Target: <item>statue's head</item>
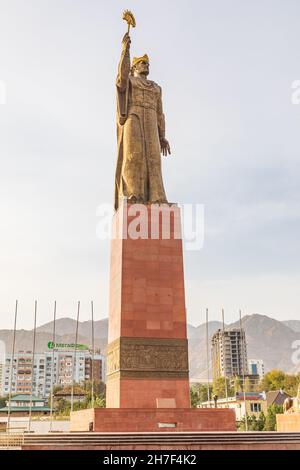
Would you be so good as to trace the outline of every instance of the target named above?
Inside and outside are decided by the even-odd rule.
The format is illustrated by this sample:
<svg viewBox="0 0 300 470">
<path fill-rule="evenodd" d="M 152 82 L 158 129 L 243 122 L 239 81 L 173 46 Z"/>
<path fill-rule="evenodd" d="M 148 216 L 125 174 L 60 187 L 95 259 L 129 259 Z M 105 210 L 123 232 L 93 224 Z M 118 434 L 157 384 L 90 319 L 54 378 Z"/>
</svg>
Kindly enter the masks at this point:
<svg viewBox="0 0 300 470">
<path fill-rule="evenodd" d="M 133 75 L 138 76 L 143 76 L 147 77 L 149 74 L 149 59 L 147 55 L 145 54 L 144 56 L 136 58 L 137 57 L 133 58 L 132 69 L 132 71 Z"/>
</svg>

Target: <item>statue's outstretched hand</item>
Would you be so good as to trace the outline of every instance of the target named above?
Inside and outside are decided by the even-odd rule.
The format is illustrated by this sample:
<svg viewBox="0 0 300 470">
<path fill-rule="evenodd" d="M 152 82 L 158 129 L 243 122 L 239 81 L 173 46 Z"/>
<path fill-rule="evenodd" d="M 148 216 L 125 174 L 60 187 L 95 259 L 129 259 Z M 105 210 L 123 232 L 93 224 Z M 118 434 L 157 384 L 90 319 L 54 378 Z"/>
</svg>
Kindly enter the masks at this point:
<svg viewBox="0 0 300 470">
<path fill-rule="evenodd" d="M 170 146 L 168 140 L 164 138 L 162 138 L 160 139 L 161 151 L 164 156 L 170 155 L 171 153 Z"/>
<path fill-rule="evenodd" d="M 122 42 L 122 46 L 123 50 L 129 51 L 130 47 L 131 40 L 129 35 L 130 34 L 126 33 L 123 38 Z"/>
</svg>

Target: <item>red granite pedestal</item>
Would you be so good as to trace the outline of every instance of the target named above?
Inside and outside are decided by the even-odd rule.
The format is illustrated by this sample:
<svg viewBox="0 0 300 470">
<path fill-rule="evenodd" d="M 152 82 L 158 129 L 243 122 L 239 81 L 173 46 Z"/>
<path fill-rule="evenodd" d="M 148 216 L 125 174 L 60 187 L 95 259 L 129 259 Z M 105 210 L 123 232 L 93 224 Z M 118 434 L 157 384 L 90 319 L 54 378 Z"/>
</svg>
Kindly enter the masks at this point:
<svg viewBox="0 0 300 470">
<path fill-rule="evenodd" d="M 188 369 L 188 361 L 182 244 L 180 229 L 180 209 L 176 206 L 162 206 L 128 205 L 124 204 L 115 215 L 114 222 L 111 256 L 109 328 L 108 339 L 107 408 L 148 408 L 155 409 L 159 407 L 190 408 Z"/>
<path fill-rule="evenodd" d="M 176 205 L 135 205 L 123 203 L 114 216 L 111 249 L 109 325 L 107 357 L 107 376 L 106 409 L 96 409 L 86 413 L 72 414 L 72 430 L 87 430 L 87 421 L 94 431 L 156 431 L 160 430 L 209 431 L 226 431 L 235 430 L 235 414 L 233 410 L 203 410 L 190 408 L 187 334 L 180 208 Z"/>
</svg>

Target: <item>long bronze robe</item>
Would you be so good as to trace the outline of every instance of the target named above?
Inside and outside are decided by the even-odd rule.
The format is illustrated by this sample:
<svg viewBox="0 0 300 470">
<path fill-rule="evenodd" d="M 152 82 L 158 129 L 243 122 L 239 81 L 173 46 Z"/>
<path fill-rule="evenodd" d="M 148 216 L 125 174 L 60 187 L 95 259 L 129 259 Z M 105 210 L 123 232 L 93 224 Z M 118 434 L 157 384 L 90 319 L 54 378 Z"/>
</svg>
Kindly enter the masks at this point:
<svg viewBox="0 0 300 470">
<path fill-rule="evenodd" d="M 120 198 L 126 197 L 128 201 L 143 203 L 163 203 L 167 201 L 163 184 L 161 168 L 161 152 L 160 139 L 165 137 L 165 120 L 162 106 L 161 89 L 155 82 L 132 76 L 130 72 L 130 56 L 128 51 L 123 51 L 119 65 L 117 80 L 117 123 L 118 155 L 115 182 L 115 209 L 118 209 Z"/>
</svg>

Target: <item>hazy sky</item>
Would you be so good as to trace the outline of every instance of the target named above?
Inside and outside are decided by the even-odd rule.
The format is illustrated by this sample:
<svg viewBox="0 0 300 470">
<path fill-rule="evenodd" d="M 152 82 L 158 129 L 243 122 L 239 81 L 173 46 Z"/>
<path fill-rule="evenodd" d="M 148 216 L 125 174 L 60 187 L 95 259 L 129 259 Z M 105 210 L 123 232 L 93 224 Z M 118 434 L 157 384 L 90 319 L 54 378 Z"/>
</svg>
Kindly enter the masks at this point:
<svg viewBox="0 0 300 470">
<path fill-rule="evenodd" d="M 136 55 L 149 54 L 151 62 L 151 77 L 162 86 L 168 136 L 173 150 L 172 156 L 162 161 L 166 191 L 169 201 L 184 203 L 201 203 L 205 205 L 205 241 L 202 251 L 185 253 L 186 299 L 189 321 L 194 324 L 203 323 L 205 307 L 209 308 L 213 319 L 219 318 L 221 306 L 225 307 L 227 322 L 237 320 L 239 307 L 246 313 L 264 313 L 279 319 L 300 318 L 300 249 L 300 167 L 299 163 L 300 107 L 291 103 L 292 83 L 300 78 L 300 0 L 166 0 L 162 1 L 46 0 L 0 0 L 0 80 L 7 85 L 7 103 L 0 105 L 0 316 L 0 328 L 12 328 L 14 300 L 18 297 L 20 304 L 19 327 L 30 328 L 32 323 L 34 298 L 39 299 L 39 323 L 51 320 L 53 299 L 57 299 L 60 316 L 76 316 L 76 300 L 82 300 L 82 319 L 89 319 L 89 299 L 95 299 L 97 318 L 104 318 L 108 312 L 108 286 L 109 242 L 97 239 L 97 206 L 112 202 L 116 156 L 115 101 L 115 80 L 122 39 L 126 26 L 121 18 L 124 8 L 133 9 L 138 25 L 132 32 L 132 53 Z"/>
</svg>

